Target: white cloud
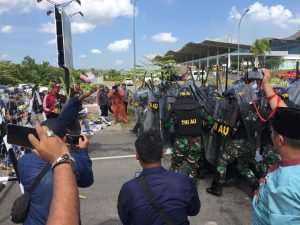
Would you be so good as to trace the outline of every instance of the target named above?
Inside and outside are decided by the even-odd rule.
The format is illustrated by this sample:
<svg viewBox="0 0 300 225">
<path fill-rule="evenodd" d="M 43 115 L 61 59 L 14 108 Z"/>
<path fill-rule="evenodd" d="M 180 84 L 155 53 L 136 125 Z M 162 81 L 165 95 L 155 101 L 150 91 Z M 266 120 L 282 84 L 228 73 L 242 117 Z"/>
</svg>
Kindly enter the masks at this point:
<svg viewBox="0 0 300 225">
<path fill-rule="evenodd" d="M 37 30 L 40 32 L 46 33 L 50 33 L 55 34 L 56 32 L 56 28 L 54 23 L 49 22 L 45 24 L 41 24 L 43 25 Z"/>
<path fill-rule="evenodd" d="M 241 13 L 238 12 L 235 6 L 233 6 L 229 14 L 229 19 L 236 20 L 238 21 L 239 19 L 240 21 L 241 15 L 242 17 Z"/>
<path fill-rule="evenodd" d="M 178 38 L 177 37 L 173 37 L 172 34 L 173 33 L 159 33 L 151 37 L 154 41 L 161 42 L 163 42 L 174 43 L 178 41 Z"/>
<path fill-rule="evenodd" d="M 76 17 L 75 18 L 76 20 L 80 20 L 84 19 L 85 22 L 90 23 L 95 25 L 98 24 L 105 24 L 110 23 L 115 19 L 118 17 L 132 17 L 133 12 L 132 7 L 133 7 L 130 0 L 113 0 L 115 1 L 109 0 L 85 0 L 80 2 L 83 4 L 81 4 L 80 11 L 84 14 L 84 18 Z M 74 12 L 78 11 L 78 5 L 76 4 L 71 4 L 70 11 Z"/>
<path fill-rule="evenodd" d="M 255 3 L 249 6 L 249 11 L 247 14 L 247 18 L 252 21 L 255 22 L 265 22 L 271 25 L 273 24 L 282 28 L 286 28 L 291 24 L 300 24 L 300 17 L 295 16 L 292 12 L 283 5 L 282 4 L 278 4 L 273 6 L 263 5 L 265 4 L 259 2 L 255 2 Z M 232 7 L 232 8 L 229 14 L 229 18 L 235 20 L 239 20 L 241 17 L 241 13 L 237 11 L 236 7 Z"/>
<path fill-rule="evenodd" d="M 101 54 L 103 52 L 100 50 L 95 48 L 91 50 L 91 53 L 94 54 Z"/>
<path fill-rule="evenodd" d="M 47 45 L 56 45 L 57 41 L 55 37 L 54 39 L 49 40 L 47 43 Z"/>
<path fill-rule="evenodd" d="M 8 57 L 8 55 L 6 54 L 2 54 L 0 58 L 3 59 L 7 59 Z"/>
<path fill-rule="evenodd" d="M 122 60 L 116 60 L 115 63 L 116 66 L 119 66 L 124 64 L 124 61 Z"/>
<path fill-rule="evenodd" d="M 12 33 L 13 29 L 14 28 L 10 25 L 6 25 L 2 27 L 1 28 L 1 33 Z"/>
<path fill-rule="evenodd" d="M 1 0 L 0 3 L 0 15 L 1 15 L 12 10 L 15 12 L 21 13 L 25 13 L 29 12 L 34 8 L 36 7 L 37 3 L 36 1 L 30 0 Z"/>
<path fill-rule="evenodd" d="M 125 40 L 116 41 L 112 43 L 111 43 L 106 47 L 112 52 L 118 52 L 127 51 L 129 49 L 129 45 L 133 42 L 129 39 L 125 39 Z"/>
<path fill-rule="evenodd" d="M 77 57 L 82 58 L 86 58 L 87 56 L 85 54 L 81 54 Z"/>
<path fill-rule="evenodd" d="M 79 22 L 74 22 L 72 23 L 71 24 L 71 29 L 73 34 L 81 33 L 85 33 L 89 31 L 91 31 L 95 29 L 96 25 L 90 24 L 91 23 Z"/>
</svg>

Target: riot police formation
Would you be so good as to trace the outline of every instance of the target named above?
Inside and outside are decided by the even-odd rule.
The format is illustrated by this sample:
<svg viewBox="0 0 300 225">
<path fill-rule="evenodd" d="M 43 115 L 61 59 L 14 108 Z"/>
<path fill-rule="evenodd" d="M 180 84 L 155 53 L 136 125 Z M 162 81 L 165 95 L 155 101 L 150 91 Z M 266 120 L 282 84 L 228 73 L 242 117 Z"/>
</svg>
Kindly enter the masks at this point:
<svg viewBox="0 0 300 225">
<path fill-rule="evenodd" d="M 205 161 L 214 167 L 212 185 L 205 190 L 212 195 L 221 196 L 223 186 L 229 184 L 241 176 L 245 178 L 253 190 L 257 188 L 259 179 L 267 174 L 267 168 L 278 160 L 279 156 L 274 150 L 271 139 L 269 121 L 274 113 L 269 106 L 268 101 L 261 85 L 262 74 L 257 71 L 247 71 L 245 78 L 235 82 L 226 92 L 220 92 L 212 85 L 198 87 L 195 81 L 189 81 L 182 85 L 168 81 L 164 81 L 155 87 L 150 88 L 150 85 L 140 88 L 137 92 L 140 97 L 136 102 L 138 114 L 136 120 L 139 125 L 140 129 L 153 129 L 160 132 L 166 147 L 172 147 L 171 171 L 179 171 L 184 161 L 187 161 L 187 173 L 195 180 L 197 173 L 203 178 L 203 171 L 207 170 Z M 287 90 L 281 87 L 274 88 L 280 97 L 290 107 L 300 107 L 300 81 L 294 81 Z"/>
</svg>

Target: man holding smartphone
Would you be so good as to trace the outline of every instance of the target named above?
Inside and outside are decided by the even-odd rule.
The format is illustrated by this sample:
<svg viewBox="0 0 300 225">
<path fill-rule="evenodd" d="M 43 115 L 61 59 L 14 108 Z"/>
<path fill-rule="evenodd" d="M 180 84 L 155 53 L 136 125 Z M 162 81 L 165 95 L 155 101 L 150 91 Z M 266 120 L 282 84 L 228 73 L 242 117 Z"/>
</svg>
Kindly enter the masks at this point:
<svg viewBox="0 0 300 225">
<path fill-rule="evenodd" d="M 52 188 L 53 176 L 51 168 L 46 174 L 33 192 L 31 196 L 30 203 L 30 207 L 28 212 L 27 217 L 24 223 L 26 225 L 42 225 L 46 224 L 50 207 L 52 197 L 53 187 Z M 78 187 L 84 188 L 88 187 L 92 185 L 94 181 L 92 167 L 92 162 L 89 157 L 87 148 L 89 144 L 88 138 L 84 135 L 82 135 L 82 138 L 79 138 L 79 152 L 70 152 L 71 157 L 75 160 L 74 166 L 74 170 Z M 47 162 L 40 158 L 35 154 L 31 151 L 26 153 L 18 162 L 18 168 L 20 176 L 20 180 L 26 193 L 36 177 L 47 164 Z M 44 121 L 41 125 L 48 127 L 48 129 L 52 130 L 54 134 L 62 139 L 64 139 L 67 133 L 65 125 L 60 120 L 56 119 L 52 119 Z"/>
</svg>

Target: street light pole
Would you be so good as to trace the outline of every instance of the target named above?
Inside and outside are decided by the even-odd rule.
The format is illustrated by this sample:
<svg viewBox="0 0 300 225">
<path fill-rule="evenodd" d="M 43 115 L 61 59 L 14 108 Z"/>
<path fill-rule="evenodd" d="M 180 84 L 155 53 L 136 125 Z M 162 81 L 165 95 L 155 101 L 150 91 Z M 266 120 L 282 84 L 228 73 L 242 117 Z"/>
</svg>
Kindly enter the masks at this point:
<svg viewBox="0 0 300 225">
<path fill-rule="evenodd" d="M 136 87 L 137 78 L 136 71 L 136 39 L 135 18 L 135 12 L 136 4 L 138 0 L 136 0 L 134 1 L 133 10 L 133 46 L 134 62 L 134 90 L 136 91 L 137 88 Z"/>
<path fill-rule="evenodd" d="M 238 69 L 237 67 L 238 73 L 238 81 L 240 78 L 240 26 L 243 18 L 246 14 L 247 13 L 249 12 L 249 7 L 244 13 L 240 19 L 238 26 Z"/>
</svg>

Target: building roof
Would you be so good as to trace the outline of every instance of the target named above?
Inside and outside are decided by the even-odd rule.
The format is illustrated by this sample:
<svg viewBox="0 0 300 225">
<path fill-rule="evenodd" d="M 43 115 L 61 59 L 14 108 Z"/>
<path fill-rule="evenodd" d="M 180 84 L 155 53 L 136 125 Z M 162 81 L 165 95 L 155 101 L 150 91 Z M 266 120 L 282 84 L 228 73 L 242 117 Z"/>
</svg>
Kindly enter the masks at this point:
<svg viewBox="0 0 300 225">
<path fill-rule="evenodd" d="M 290 36 L 284 39 L 285 40 L 296 40 L 300 38 L 300 31 L 297 31 L 297 32 Z"/>
<path fill-rule="evenodd" d="M 180 50 L 176 51 L 171 50 L 166 53 L 165 55 L 171 55 L 173 56 L 175 61 L 181 63 L 179 62 L 184 62 L 208 57 L 209 56 L 214 56 L 227 53 L 236 51 L 238 47 L 238 44 L 234 43 L 221 42 L 215 41 L 206 40 L 200 43 L 190 42 L 184 45 Z M 240 48 L 243 48 L 250 49 L 252 45 L 240 44 Z"/>
</svg>

